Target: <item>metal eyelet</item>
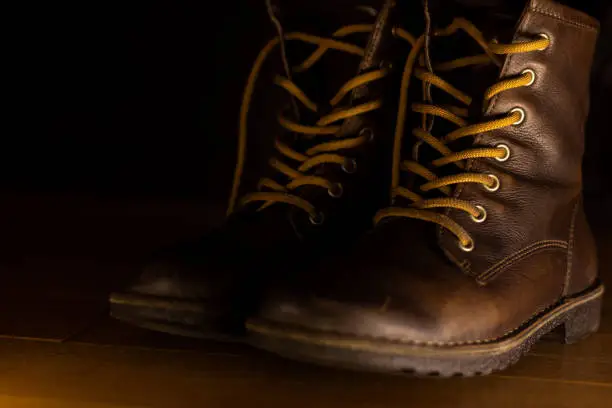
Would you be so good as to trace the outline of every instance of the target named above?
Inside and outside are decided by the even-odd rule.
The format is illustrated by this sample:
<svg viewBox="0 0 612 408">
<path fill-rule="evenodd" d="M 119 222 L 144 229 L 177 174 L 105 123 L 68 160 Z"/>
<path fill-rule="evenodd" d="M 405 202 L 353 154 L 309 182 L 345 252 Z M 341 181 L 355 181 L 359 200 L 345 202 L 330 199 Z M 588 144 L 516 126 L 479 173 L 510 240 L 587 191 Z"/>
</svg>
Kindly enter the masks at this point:
<svg viewBox="0 0 612 408">
<path fill-rule="evenodd" d="M 340 198 L 343 194 L 343 187 L 341 183 L 334 183 L 331 188 L 328 189 L 328 193 L 331 197 L 336 198 Z"/>
<path fill-rule="evenodd" d="M 518 107 L 511 110 L 510 113 L 511 114 L 515 112 L 519 112 L 521 115 L 521 117 L 511 125 L 516 126 L 517 126 L 521 124 L 525 121 L 526 115 L 526 114 L 523 108 Z"/>
<path fill-rule="evenodd" d="M 473 221 L 477 223 L 481 223 L 485 221 L 487 218 L 487 213 L 486 209 L 482 206 L 478 205 L 474 206 L 480 211 L 480 215 L 477 217 L 470 215 Z"/>
<path fill-rule="evenodd" d="M 318 212 L 313 218 L 313 216 L 309 216 L 309 219 L 310 223 L 317 226 L 323 224 L 325 217 L 324 219 L 324 215 L 322 212 Z"/>
<path fill-rule="evenodd" d="M 372 142 L 374 139 L 374 133 L 372 129 L 368 127 L 366 127 L 360 130 L 358 137 L 365 137 L 367 142 Z"/>
<path fill-rule="evenodd" d="M 495 160 L 499 162 L 504 162 L 508 160 L 511 154 L 510 149 L 507 145 L 503 144 L 499 144 L 495 146 L 497 147 L 496 148 L 505 150 L 506 154 L 502 157 L 495 157 Z"/>
<path fill-rule="evenodd" d="M 536 74 L 534 70 L 530 69 L 526 69 L 521 72 L 521 75 L 529 74 L 531 75 L 531 79 L 529 83 L 524 86 L 530 86 L 535 82 L 536 78 Z"/>
<path fill-rule="evenodd" d="M 463 245 L 460 241 L 458 245 L 461 250 L 465 252 L 470 252 L 474 250 L 475 246 L 475 244 L 473 240 L 471 238 L 467 245 Z"/>
<path fill-rule="evenodd" d="M 344 163 L 341 165 L 341 169 L 346 173 L 348 174 L 352 174 L 356 172 L 357 170 L 357 163 L 356 159 L 346 159 Z"/>
<path fill-rule="evenodd" d="M 498 177 L 492 174 L 487 174 L 487 176 L 491 178 L 493 182 L 493 185 L 491 186 L 485 184 L 484 186 L 486 190 L 491 191 L 489 192 L 493 192 L 498 191 L 501 185 L 500 181 Z"/>
<path fill-rule="evenodd" d="M 544 33 L 539 33 L 538 36 L 545 39 L 550 40 L 550 36 Z M 540 51 L 546 50 L 550 44 L 551 43 L 549 41 L 549 45 L 548 45 L 545 47 L 538 49 Z"/>
</svg>

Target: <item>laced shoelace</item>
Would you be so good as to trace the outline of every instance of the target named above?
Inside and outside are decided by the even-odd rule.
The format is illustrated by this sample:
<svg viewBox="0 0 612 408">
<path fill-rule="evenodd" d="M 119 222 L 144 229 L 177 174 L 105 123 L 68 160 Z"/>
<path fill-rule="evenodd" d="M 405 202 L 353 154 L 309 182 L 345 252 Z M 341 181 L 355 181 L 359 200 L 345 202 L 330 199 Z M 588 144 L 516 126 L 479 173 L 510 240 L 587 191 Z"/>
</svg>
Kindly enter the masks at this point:
<svg viewBox="0 0 612 408">
<path fill-rule="evenodd" d="M 458 17 L 447 27 L 436 32 L 435 36 L 450 36 L 462 29 L 482 47 L 484 54 L 465 57 L 436 65 L 433 73 L 416 66 L 425 41 L 423 35 L 417 40 L 407 59 L 402 78 L 398 116 L 395 135 L 392 182 L 392 200 L 402 197 L 411 203 L 406 207 L 393 206 L 379 211 L 375 217 L 375 224 L 388 217 L 408 217 L 438 224 L 455 235 L 462 250 L 468 252 L 474 249 L 474 242 L 466 230 L 442 211 L 449 209 L 457 209 L 468 213 L 475 222 L 483 222 L 487 215 L 483 207 L 467 201 L 452 197 L 452 187 L 464 183 L 475 183 L 483 185 L 488 191 L 497 191 L 501 185 L 499 180 L 494 174 L 482 174 L 467 171 L 466 161 L 471 159 L 488 158 L 504 162 L 510 157 L 510 151 L 507 145 L 500 144 L 494 147 L 476 147 L 456 152 L 447 145 L 462 138 L 523 123 L 526 113 L 520 108 L 513 109 L 501 118 L 473 124 L 467 121 L 467 108 L 472 102 L 472 98 L 443 79 L 434 72 L 444 72 L 464 67 L 492 63 L 501 66 L 498 55 L 508 55 L 543 50 L 549 46 L 551 40 L 543 33 L 536 39 L 520 43 L 504 44 L 486 41 L 482 33 L 468 20 Z M 444 91 L 463 104 L 464 107 L 416 103 L 412 105 L 412 111 L 423 115 L 423 127 L 413 129 L 413 134 L 420 143 L 425 143 L 437 151 L 441 157 L 429 163 L 429 168 L 415 160 L 401 161 L 400 154 L 405 125 L 409 84 L 412 76 Z M 486 89 L 484 107 L 495 96 L 507 90 L 531 85 L 535 80 L 535 72 L 526 68 L 519 76 L 502 80 Z M 428 115 L 442 119 L 456 125 L 457 129 L 440 138 L 434 136 L 426 129 Z M 426 182 L 418 187 L 419 192 L 399 185 L 401 170 L 421 176 Z M 439 177 L 431 169 L 453 164 L 457 169 L 456 174 Z M 444 196 L 437 198 L 424 198 L 420 195 L 437 189 Z"/>
<path fill-rule="evenodd" d="M 247 194 L 238 202 L 242 205 L 255 202 L 261 202 L 260 210 L 275 203 L 286 203 L 299 208 L 307 213 L 312 223 L 317 224 L 322 222 L 322 216 L 311 203 L 293 192 L 299 187 L 310 185 L 325 188 L 333 198 L 342 195 L 342 185 L 316 175 L 308 174 L 311 169 L 324 164 L 338 164 L 348 173 L 356 166 L 355 161 L 337 152 L 342 150 L 355 148 L 370 140 L 370 135 L 363 131 L 355 136 L 329 141 L 329 137 L 337 134 L 342 120 L 364 114 L 381 108 L 381 100 L 376 100 L 349 107 L 338 106 L 350 92 L 354 89 L 385 77 L 388 72 L 383 68 L 358 75 L 346 82 L 328 103 L 333 109 L 331 113 L 321 116 L 315 125 L 303 125 L 279 113 L 278 120 L 280 125 L 289 132 L 311 138 L 326 136 L 326 140 L 309 148 L 303 152 L 299 152 L 280 140 L 275 140 L 275 148 L 281 156 L 298 163 L 297 169 L 276 158 L 272 158 L 269 163 L 273 168 L 287 177 L 291 181 L 283 185 L 269 178 L 262 178 L 258 185 L 258 191 Z M 371 33 L 373 25 L 360 24 L 345 26 L 333 33 L 332 38 L 326 38 L 299 32 L 288 33 L 283 36 L 286 41 L 300 41 L 317 46 L 316 50 L 300 64 L 293 69 L 294 72 L 303 72 L 308 70 L 330 50 L 336 50 L 359 56 L 364 56 L 364 49 L 338 39 L 357 33 Z M 247 117 L 257 77 L 264 63 L 272 51 L 281 43 L 280 37 L 270 40 L 260 52 L 249 75 L 242 102 L 240 114 L 238 155 L 228 213 L 232 212 L 235 207 L 246 155 L 247 131 Z M 316 113 L 319 107 L 289 78 L 277 76 L 274 83 L 289 93 L 305 108 Z"/>
</svg>

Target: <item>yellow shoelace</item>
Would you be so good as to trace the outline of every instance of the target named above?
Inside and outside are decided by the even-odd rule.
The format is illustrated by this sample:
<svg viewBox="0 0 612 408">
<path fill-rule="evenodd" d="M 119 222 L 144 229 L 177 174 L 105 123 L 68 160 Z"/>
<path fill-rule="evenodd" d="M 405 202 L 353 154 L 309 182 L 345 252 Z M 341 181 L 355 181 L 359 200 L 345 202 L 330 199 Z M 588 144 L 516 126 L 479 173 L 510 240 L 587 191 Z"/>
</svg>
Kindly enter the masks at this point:
<svg viewBox="0 0 612 408">
<path fill-rule="evenodd" d="M 428 164 L 433 169 L 452 164 L 458 168 L 459 173 L 438 178 L 429 168 L 414 160 L 399 161 L 406 117 L 409 81 L 413 75 L 427 85 L 434 86 L 446 92 L 468 107 L 472 102 L 472 98 L 459 90 L 436 74 L 415 66 L 424 45 L 423 35 L 416 42 L 407 59 L 402 78 L 398 117 L 395 136 L 392 181 L 392 198 L 403 197 L 412 203 L 408 208 L 390 207 L 379 211 L 375 217 L 375 224 L 388 217 L 407 217 L 435 223 L 450 231 L 458 238 L 460 247 L 465 251 L 473 250 L 474 242 L 466 230 L 451 218 L 439 210 L 456 209 L 467 212 L 475 222 L 482 222 L 486 217 L 486 211 L 483 207 L 464 200 L 451 197 L 451 186 L 466 183 L 479 183 L 491 192 L 500 188 L 499 180 L 495 175 L 466 172 L 465 160 L 480 158 L 488 158 L 504 161 L 509 158 L 510 150 L 505 144 L 494 147 L 474 148 L 458 152 L 453 151 L 446 145 L 462 138 L 522 123 L 525 118 L 525 112 L 519 108 L 514 109 L 502 118 L 474 124 L 468 123 L 466 107 L 440 106 L 424 103 L 412 104 L 412 111 L 423 114 L 423 127 L 414 129 L 412 133 L 420 142 L 428 145 L 440 153 L 441 157 Z M 462 18 L 457 18 L 447 27 L 434 33 L 438 36 L 451 36 L 461 29 L 475 40 L 484 50 L 484 54 L 462 58 L 433 66 L 435 72 L 443 72 L 469 66 L 493 63 L 502 66 L 497 56 L 538 51 L 548 47 L 551 41 L 545 36 L 526 42 L 507 44 L 486 41 L 482 33 L 470 22 Z M 531 85 L 535 80 L 535 73 L 531 70 L 525 70 L 519 76 L 503 80 L 489 87 L 485 93 L 485 106 L 496 95 L 508 90 Z M 417 192 L 399 185 L 401 170 L 413 173 L 428 181 L 418 187 L 421 193 L 437 189 L 447 197 L 425 199 Z M 428 115 L 446 120 L 456 125 L 457 129 L 438 139 L 427 130 Z"/>
<path fill-rule="evenodd" d="M 363 133 L 353 137 L 323 142 L 312 147 L 300 153 L 278 139 L 275 144 L 276 150 L 284 157 L 300 163 L 296 169 L 273 157 L 268 164 L 291 180 L 288 184 L 282 185 L 272 179 L 262 178 L 257 186 L 260 191 L 247 194 L 240 201 L 241 205 L 254 202 L 262 202 L 261 209 L 275 203 L 286 203 L 297 207 L 307 212 L 313 224 L 322 221 L 321 216 L 309 201 L 291 192 L 297 188 L 306 185 L 325 187 L 332 196 L 340 196 L 343 187 L 322 177 L 307 174 L 307 172 L 317 166 L 328 163 L 343 166 L 351 166 L 351 159 L 336 152 L 340 150 L 354 148 L 368 141 L 369 136 Z M 346 82 L 328 103 L 335 108 L 332 113 L 322 116 L 314 126 L 301 124 L 279 114 L 278 120 L 281 126 L 288 131 L 311 138 L 319 136 L 329 136 L 337 134 L 340 129 L 339 122 L 345 119 L 363 114 L 380 108 L 382 101 L 376 100 L 347 108 L 337 107 L 353 89 L 380 79 L 387 75 L 386 70 L 380 69 L 359 75 Z M 284 36 L 286 41 L 301 41 L 317 46 L 316 50 L 298 66 L 293 68 L 293 72 L 303 72 L 309 69 L 330 50 L 336 50 L 359 56 L 364 56 L 363 48 L 337 39 L 356 33 L 371 33 L 373 25 L 349 25 L 341 28 L 334 33 L 332 38 L 324 38 L 299 32 L 289 33 Z M 281 43 L 278 37 L 268 42 L 258 55 L 249 76 L 243 97 L 240 114 L 238 155 L 228 213 L 232 212 L 235 207 L 246 155 L 247 131 L 247 119 L 253 92 L 258 75 L 269 54 Z M 319 107 L 289 78 L 277 76 L 274 83 L 283 88 L 308 110 L 316 113 Z"/>
</svg>

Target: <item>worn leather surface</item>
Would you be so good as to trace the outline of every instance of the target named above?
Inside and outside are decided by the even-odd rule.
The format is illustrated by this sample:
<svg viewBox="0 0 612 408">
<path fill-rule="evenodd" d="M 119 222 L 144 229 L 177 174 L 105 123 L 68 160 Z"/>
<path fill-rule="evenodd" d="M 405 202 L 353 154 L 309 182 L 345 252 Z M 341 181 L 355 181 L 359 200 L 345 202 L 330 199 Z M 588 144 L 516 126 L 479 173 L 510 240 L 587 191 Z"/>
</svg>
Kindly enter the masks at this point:
<svg viewBox="0 0 612 408">
<path fill-rule="evenodd" d="M 530 0 L 516 26 L 514 41 L 524 41 L 545 33 L 552 41 L 546 50 L 513 55 L 507 58 L 500 74 L 502 78 L 516 76 L 529 67 L 537 73 L 534 85 L 502 92 L 490 104 L 487 115 L 502 115 L 519 106 L 526 111 L 526 119 L 522 124 L 479 135 L 474 142 L 476 146 L 494 146 L 501 142 L 510 146 L 511 156 L 506 162 L 477 158 L 470 163 L 472 171 L 493 173 L 501 180 L 501 189 L 490 193 L 480 186 L 466 184 L 456 190 L 454 196 L 486 207 L 488 219 L 479 225 L 461 211 L 449 211 L 449 215 L 468 231 L 476 243 L 473 252 L 461 251 L 453 235 L 424 222 L 402 219 L 386 220 L 345 256 L 325 263 L 317 271 L 273 292 L 259 315 L 264 320 L 305 329 L 423 344 L 454 344 L 494 340 L 519 327 L 535 315 L 562 300 L 563 296 L 575 294 L 588 288 L 597 277 L 595 246 L 581 204 L 581 168 L 584 140 L 583 130 L 588 110 L 588 90 L 591 61 L 597 35 L 597 22 L 584 14 L 549 0 Z"/>
<path fill-rule="evenodd" d="M 553 240 L 568 241 L 573 208 L 581 192 L 582 176 L 581 167 L 584 148 L 584 130 L 589 104 L 589 75 L 597 34 L 597 23 L 581 13 L 549 1 L 531 1 L 520 20 L 514 42 L 524 41 L 541 33 L 548 35 L 552 41 L 549 48 L 542 51 L 509 55 L 502 70 L 501 77 L 514 77 L 527 68 L 536 71 L 536 82 L 529 87 L 518 88 L 501 93 L 492 101 L 488 111 L 488 115 L 503 115 L 518 106 L 526 111 L 526 119 L 521 125 L 508 127 L 481 135 L 476 140 L 477 145 L 492 146 L 503 143 L 510 147 L 511 155 L 508 161 L 501 163 L 491 160 L 480 160 L 472 162 L 474 171 L 494 174 L 501 180 L 501 189 L 491 193 L 476 185 L 466 185 L 455 193 L 459 198 L 478 203 L 488 210 L 487 222 L 477 224 L 459 211 L 452 211 L 450 215 L 469 231 L 478 249 L 470 253 L 464 253 L 457 246 L 454 238 L 440 231 L 441 246 L 474 275 L 486 274 L 492 266 L 532 244 Z"/>
<path fill-rule="evenodd" d="M 356 148 L 341 153 L 357 161 L 357 171 L 349 175 L 338 166 L 332 165 L 320 166 L 316 174 L 333 181 L 342 183 L 344 192 L 341 198 L 331 198 L 324 189 L 306 187 L 296 192 L 324 213 L 325 222 L 321 225 L 313 225 L 304 211 L 284 204 L 275 204 L 260 211 L 246 208 L 231 216 L 222 228 L 198 241 L 189 242 L 160 252 L 145 269 L 142 276 L 126 291 L 171 298 L 198 300 L 223 313 L 233 310 L 242 313 L 256 302 L 259 289 L 269 282 L 312 266 L 313 262 L 322 256 L 340 250 L 369 227 L 375 211 L 388 201 L 388 185 L 380 181 L 388 179 L 394 120 L 396 112 L 397 89 L 394 75 L 356 90 L 353 95 L 353 104 L 383 97 L 383 109 L 345 121 L 340 136 L 354 136 L 366 127 L 373 129 L 374 139 Z M 392 58 L 400 59 L 410 51 L 406 42 L 400 42 L 391 35 L 394 12 L 393 1 L 386 1 L 379 13 L 363 59 L 348 56 L 345 65 L 337 66 L 334 75 L 344 76 L 343 83 L 359 72 L 393 64 Z M 280 103 L 255 106 L 257 114 L 251 121 L 256 129 L 249 143 L 262 143 L 270 132 L 280 131 L 274 125 Z M 251 167 L 246 177 L 259 178 L 268 167 L 266 155 L 250 155 L 247 160 L 258 163 Z M 356 22 L 338 20 L 336 28 Z M 336 93 L 337 89 L 326 91 Z"/>
</svg>

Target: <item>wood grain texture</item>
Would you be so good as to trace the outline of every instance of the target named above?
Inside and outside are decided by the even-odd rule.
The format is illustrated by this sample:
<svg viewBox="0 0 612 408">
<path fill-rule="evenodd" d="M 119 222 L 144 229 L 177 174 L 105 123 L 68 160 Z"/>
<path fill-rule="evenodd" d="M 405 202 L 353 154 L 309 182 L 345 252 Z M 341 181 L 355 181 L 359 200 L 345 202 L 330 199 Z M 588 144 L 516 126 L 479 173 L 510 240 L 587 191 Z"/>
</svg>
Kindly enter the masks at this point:
<svg viewBox="0 0 612 408">
<path fill-rule="evenodd" d="M 324 369 L 288 362 L 258 353 L 208 353 L 204 351 L 177 351 L 76 344 L 56 344 L 5 340 L 0 343 L 0 396 L 30 397 L 71 402 L 78 401 L 112 407 L 137 406 L 164 407 L 313 407 L 459 407 L 601 407 L 602 402 L 612 398 L 610 363 L 593 361 L 581 368 L 590 372 L 587 376 L 580 376 L 580 361 L 566 361 L 556 358 L 530 356 L 513 369 L 502 374 L 482 378 L 441 380 L 364 374 Z"/>
</svg>

